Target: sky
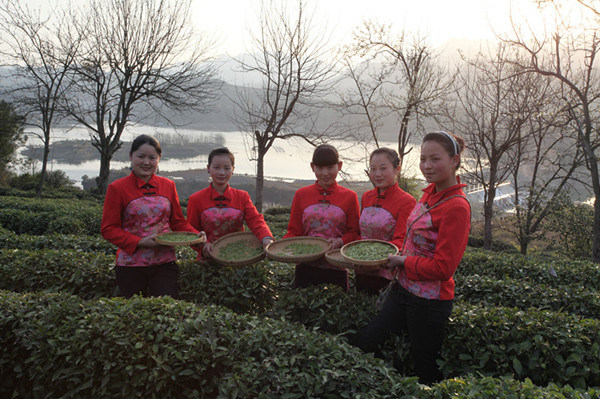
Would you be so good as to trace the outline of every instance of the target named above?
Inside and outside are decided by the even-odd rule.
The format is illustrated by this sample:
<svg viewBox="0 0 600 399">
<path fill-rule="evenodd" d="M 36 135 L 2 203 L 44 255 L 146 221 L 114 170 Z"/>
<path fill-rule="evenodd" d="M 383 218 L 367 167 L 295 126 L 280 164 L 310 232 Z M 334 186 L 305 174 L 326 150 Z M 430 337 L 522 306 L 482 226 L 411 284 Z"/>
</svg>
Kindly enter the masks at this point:
<svg viewBox="0 0 600 399">
<path fill-rule="evenodd" d="M 333 42 L 341 43 L 350 39 L 352 32 L 364 19 L 372 19 L 385 23 L 390 23 L 393 29 L 399 32 L 403 29 L 417 33 L 422 37 L 426 37 L 433 46 L 440 46 L 452 39 L 478 40 L 483 39 L 494 40 L 495 32 L 504 33 L 509 29 L 510 16 L 519 21 L 525 21 L 540 30 L 541 22 L 534 0 L 303 0 L 307 7 L 315 10 L 315 19 L 325 27 Z M 207 33 L 215 37 L 217 44 L 215 51 L 219 54 L 236 55 L 249 51 L 248 28 L 253 26 L 261 0 L 190 0 L 192 4 L 192 19 L 198 31 Z M 73 0 L 18 0 L 29 7 L 47 9 L 65 3 L 69 3 Z M 287 0 L 288 3 L 295 4 L 295 0 Z"/>
<path fill-rule="evenodd" d="M 353 31 L 364 19 L 374 19 L 381 22 L 391 24 L 393 29 L 399 32 L 403 29 L 425 36 L 433 46 L 441 46 L 451 39 L 478 40 L 483 39 L 494 40 L 495 32 L 504 33 L 510 28 L 510 16 L 520 21 L 526 21 L 537 29 L 542 25 L 533 0 L 304 0 L 309 7 L 315 7 L 317 16 L 327 28 L 333 41 L 342 42 L 349 40 Z M 247 33 L 255 18 L 260 0 L 193 0 L 194 14 L 193 19 L 197 29 L 216 35 L 219 51 L 234 56 L 248 50 Z"/>
</svg>

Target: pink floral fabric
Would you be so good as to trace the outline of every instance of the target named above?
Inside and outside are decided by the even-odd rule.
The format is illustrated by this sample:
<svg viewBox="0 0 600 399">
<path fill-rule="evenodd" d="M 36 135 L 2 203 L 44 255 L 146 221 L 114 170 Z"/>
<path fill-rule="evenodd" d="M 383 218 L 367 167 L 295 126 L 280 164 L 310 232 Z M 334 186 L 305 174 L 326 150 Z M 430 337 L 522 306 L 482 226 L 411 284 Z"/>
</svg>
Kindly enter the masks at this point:
<svg viewBox="0 0 600 399">
<path fill-rule="evenodd" d="M 326 238 L 342 238 L 346 229 L 346 214 L 340 207 L 329 204 L 315 204 L 306 208 L 302 215 L 303 234 L 305 235 Z"/>
<path fill-rule="evenodd" d="M 386 209 L 379 207 L 368 207 L 363 210 L 360 217 L 359 224 L 362 238 L 383 240 L 388 241 L 392 241 L 396 226 L 396 221 L 392 214 Z"/>
<path fill-rule="evenodd" d="M 147 197 L 141 197 L 131 201 L 125 209 L 122 217 L 123 223 L 123 229 L 142 238 L 151 235 L 170 231 L 169 224 L 169 220 L 171 213 L 171 203 L 166 197 L 160 196 L 151 196 Z M 124 251 L 118 251 L 117 265 L 122 266 L 132 266 L 162 264 L 176 260 L 174 249 L 172 247 L 161 246 L 154 248 L 138 248 L 133 255 L 129 255 Z"/>
<path fill-rule="evenodd" d="M 411 227 L 405 239 L 403 255 L 408 256 L 417 256 L 429 258 L 433 258 L 438 237 L 438 234 L 433 227 L 432 217 L 424 203 L 417 203 L 417 204 L 407 220 L 407 225 Z M 420 297 L 428 299 L 440 299 L 441 281 L 416 281 L 408 279 L 403 268 L 399 268 L 398 279 L 401 285 L 410 292 Z"/>
<path fill-rule="evenodd" d="M 239 209 L 224 207 L 225 208 L 211 207 L 203 211 L 200 217 L 201 223 L 207 236 L 208 242 L 213 242 L 225 235 L 234 232 L 242 231 L 244 228 L 244 213 Z"/>
</svg>

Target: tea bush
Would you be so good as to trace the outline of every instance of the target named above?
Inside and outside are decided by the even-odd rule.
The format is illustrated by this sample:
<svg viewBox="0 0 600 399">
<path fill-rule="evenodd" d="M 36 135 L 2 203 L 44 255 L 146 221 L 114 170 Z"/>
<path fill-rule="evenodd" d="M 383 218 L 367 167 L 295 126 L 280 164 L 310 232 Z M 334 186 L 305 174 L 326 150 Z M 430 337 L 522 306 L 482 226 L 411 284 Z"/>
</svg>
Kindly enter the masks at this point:
<svg viewBox="0 0 600 399">
<path fill-rule="evenodd" d="M 454 398 L 472 398 L 476 399 L 483 398 L 506 399 L 537 399 L 541 398 L 552 399 L 588 399 L 600 397 L 600 392 L 596 389 L 590 389 L 586 391 L 575 389 L 569 386 L 561 387 L 555 384 L 550 384 L 546 387 L 535 386 L 529 379 L 521 381 L 510 378 L 477 377 L 472 375 L 462 377 L 449 379 L 445 380 L 428 390 L 424 391 L 422 397 L 427 398 L 447 399 Z"/>
<path fill-rule="evenodd" d="M 561 285 L 554 287 L 544 284 L 533 283 L 509 277 L 499 279 L 492 277 L 476 275 L 470 275 L 456 279 L 456 294 L 458 299 L 483 306 L 495 306 L 516 307 L 520 309 L 536 308 L 540 310 L 548 310 L 572 314 L 590 318 L 600 319 L 600 293 L 595 290 L 590 290 L 577 284 L 571 285 Z"/>
<path fill-rule="evenodd" d="M 317 397 L 354 398 L 415 397 L 422 390 L 414 379 L 402 378 L 378 360 L 364 354 L 335 337 L 306 330 L 302 327 L 275 320 L 262 320 L 249 316 L 237 315 L 217 307 L 202 307 L 166 298 L 147 299 L 136 297 L 130 300 L 115 299 L 84 302 L 68 295 L 0 293 L 0 353 L 1 365 L 0 396 L 73 398 L 154 397 L 180 398 Z"/>
<path fill-rule="evenodd" d="M 479 275 L 499 279 L 506 277 L 517 279 L 533 284 L 546 284 L 553 287 L 564 285 L 570 286 L 579 285 L 588 289 L 600 291 L 600 266 L 590 261 L 535 255 L 524 256 L 517 254 L 496 253 L 477 249 L 468 249 L 465 253 L 461 262 L 456 271 L 455 280 L 459 280 L 462 276 Z"/>
<path fill-rule="evenodd" d="M 107 241 L 98 234 L 94 236 L 86 235 L 62 234 L 33 235 L 23 234 L 17 234 L 3 228 L 0 232 L 0 249 L 14 249 L 31 250 L 38 249 L 75 250 L 83 252 L 95 252 L 115 255 L 117 247 Z"/>
<path fill-rule="evenodd" d="M 224 306 L 238 313 L 259 314 L 272 307 L 275 295 L 274 287 L 266 261 L 247 267 L 223 267 L 211 263 L 199 264 L 192 260 L 179 261 L 180 271 L 180 295 L 182 299 L 201 304 L 215 304 Z"/>
<path fill-rule="evenodd" d="M 443 348 L 442 370 L 447 377 L 477 372 L 492 376 L 513 376 L 518 379 L 530 378 L 536 385 L 545 385 L 553 383 L 581 388 L 600 386 L 600 321 L 591 319 L 583 319 L 565 314 L 533 309 L 523 310 L 499 307 L 480 307 L 468 304 L 458 304 L 451 315 L 446 342 Z"/>
<path fill-rule="evenodd" d="M 63 291 L 88 299 L 116 295 L 116 285 L 112 268 L 114 264 L 114 256 L 97 253 L 71 250 L 35 250 L 1 249 L 0 254 L 0 289 L 12 290 L 17 292 L 46 290 L 56 292 Z"/>
<path fill-rule="evenodd" d="M 77 201 L 65 199 L 56 199 L 50 200 L 46 199 L 0 196 L 0 226 L 17 233 L 21 234 L 40 235 L 54 233 L 69 233 L 93 235 L 100 233 L 102 206 L 95 201 Z"/>
</svg>

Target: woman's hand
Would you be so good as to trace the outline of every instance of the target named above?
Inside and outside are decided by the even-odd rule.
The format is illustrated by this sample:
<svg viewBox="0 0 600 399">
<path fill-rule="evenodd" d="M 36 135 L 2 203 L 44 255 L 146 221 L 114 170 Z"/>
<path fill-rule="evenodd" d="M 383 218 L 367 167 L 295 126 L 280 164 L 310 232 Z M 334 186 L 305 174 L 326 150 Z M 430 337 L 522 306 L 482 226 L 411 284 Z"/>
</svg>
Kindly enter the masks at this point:
<svg viewBox="0 0 600 399">
<path fill-rule="evenodd" d="M 396 255 L 388 255 L 388 263 L 382 266 L 384 268 L 392 270 L 398 267 L 402 267 L 406 258 L 406 256 Z"/>
<path fill-rule="evenodd" d="M 263 248 L 266 248 L 270 243 L 274 241 L 272 237 L 264 237 L 262 240 L 262 244 Z"/>
<path fill-rule="evenodd" d="M 154 239 L 157 235 L 158 234 L 154 234 L 141 238 L 141 239 L 138 243 L 137 247 L 140 248 L 151 248 L 160 246 L 160 244 L 156 243 Z"/>
<path fill-rule="evenodd" d="M 204 258 L 208 259 L 212 259 L 212 254 L 213 244 L 211 243 L 205 242 L 202 249 L 202 254 Z"/>
<path fill-rule="evenodd" d="M 330 238 L 327 240 L 331 245 L 331 249 L 334 249 L 341 248 L 344 244 L 343 240 L 340 238 Z"/>
</svg>

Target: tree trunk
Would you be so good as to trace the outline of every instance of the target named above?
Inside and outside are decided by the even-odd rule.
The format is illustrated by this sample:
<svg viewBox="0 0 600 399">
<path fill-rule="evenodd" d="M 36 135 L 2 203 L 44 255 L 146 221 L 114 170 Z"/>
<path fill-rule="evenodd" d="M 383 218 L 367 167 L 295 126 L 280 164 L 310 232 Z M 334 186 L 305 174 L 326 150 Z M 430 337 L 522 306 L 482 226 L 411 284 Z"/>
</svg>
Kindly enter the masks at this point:
<svg viewBox="0 0 600 399">
<path fill-rule="evenodd" d="M 520 253 L 525 256 L 527 255 L 528 246 L 529 242 L 529 238 L 528 237 L 524 237 L 521 239 L 520 246 Z"/>
<path fill-rule="evenodd" d="M 488 193 L 488 198 L 485 200 L 484 205 L 484 248 L 488 250 L 491 249 L 492 239 L 492 230 L 493 212 L 493 208 L 495 196 L 495 189 L 491 189 Z"/>
<path fill-rule="evenodd" d="M 100 168 L 99 175 L 97 181 L 97 188 L 101 194 L 105 194 L 107 190 L 109 177 L 110 173 L 110 162 L 111 158 L 101 153 Z"/>
<path fill-rule="evenodd" d="M 254 203 L 259 213 L 262 213 L 263 207 L 263 199 L 264 177 L 264 158 L 265 154 L 264 150 L 259 148 L 258 151 L 257 163 L 256 184 L 255 201 Z"/>
<path fill-rule="evenodd" d="M 592 250 L 592 261 L 600 264 L 600 201 L 597 193 L 594 202 L 594 219 L 592 233 L 593 237 Z"/>
<path fill-rule="evenodd" d="M 45 182 L 46 178 L 48 160 L 49 152 L 49 139 L 46 139 L 44 143 L 44 150 L 43 155 L 42 168 L 39 181 L 36 190 L 36 195 L 41 196 Z"/>
</svg>

